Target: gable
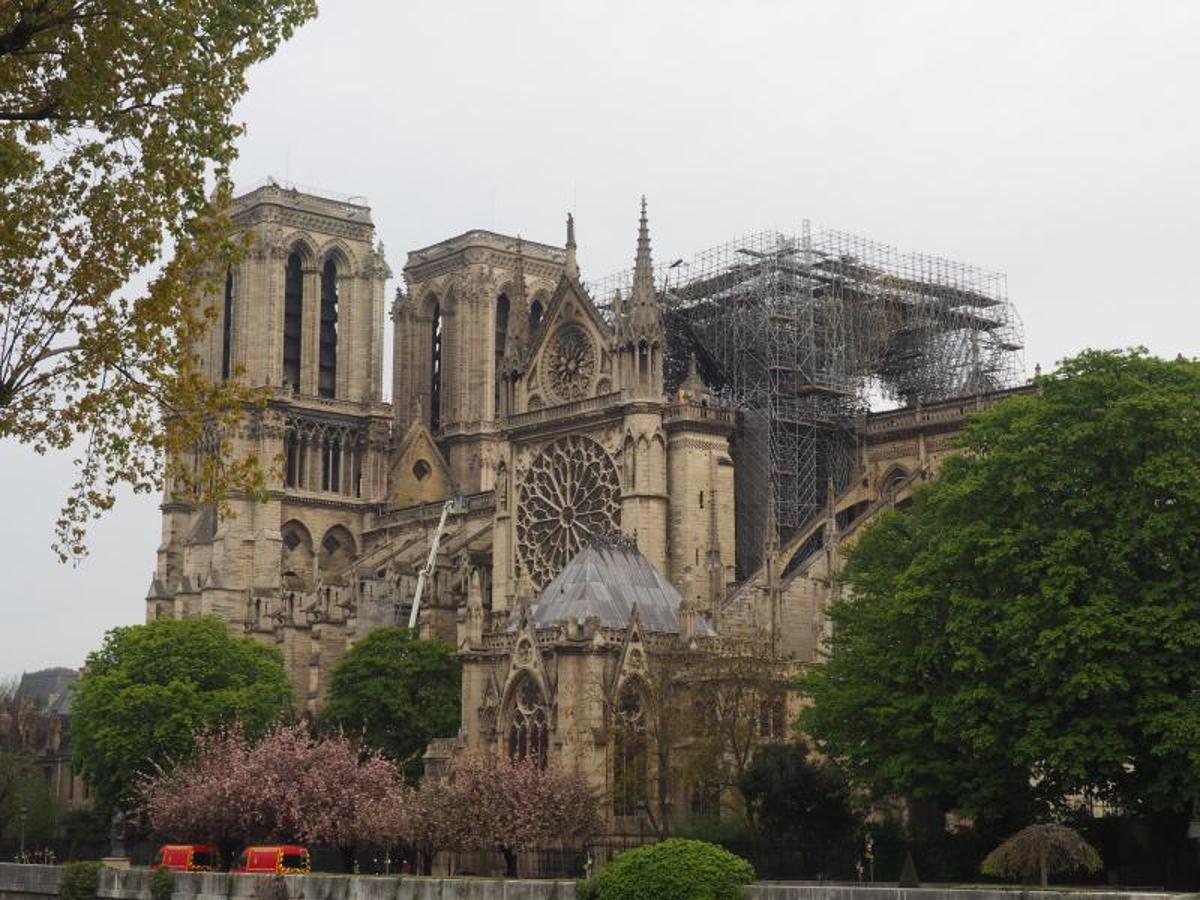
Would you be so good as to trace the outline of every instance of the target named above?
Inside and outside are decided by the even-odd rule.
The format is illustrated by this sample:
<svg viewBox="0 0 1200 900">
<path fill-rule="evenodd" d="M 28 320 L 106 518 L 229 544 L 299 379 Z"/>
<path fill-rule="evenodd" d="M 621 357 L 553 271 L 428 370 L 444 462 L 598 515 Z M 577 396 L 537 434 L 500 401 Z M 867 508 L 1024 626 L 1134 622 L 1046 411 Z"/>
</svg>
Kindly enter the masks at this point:
<svg viewBox="0 0 1200 900">
<path fill-rule="evenodd" d="M 577 279 L 563 275 L 530 347 L 529 363 L 522 381 L 522 411 L 573 402 L 588 397 L 610 392 L 613 388 L 612 360 L 609 351 L 610 331 L 596 309 L 589 295 Z"/>
<path fill-rule="evenodd" d="M 418 419 L 409 429 L 391 463 L 388 479 L 388 501 L 390 505 L 400 508 L 422 504 L 443 502 L 455 494 L 455 485 L 443 458 L 426 427 Z"/>
</svg>

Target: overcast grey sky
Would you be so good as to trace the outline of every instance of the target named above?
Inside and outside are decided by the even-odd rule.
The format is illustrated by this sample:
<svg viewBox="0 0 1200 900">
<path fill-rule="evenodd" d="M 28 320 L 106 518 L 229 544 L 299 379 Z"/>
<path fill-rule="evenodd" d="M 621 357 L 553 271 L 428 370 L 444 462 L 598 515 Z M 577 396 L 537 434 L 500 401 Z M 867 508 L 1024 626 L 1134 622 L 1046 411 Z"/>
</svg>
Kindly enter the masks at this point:
<svg viewBox="0 0 1200 900">
<path fill-rule="evenodd" d="M 323 0 L 321 15 L 256 71 L 238 117 L 248 125 L 235 175 L 246 186 L 268 175 L 368 198 L 393 270 L 400 273 L 406 251 L 480 226 L 561 244 L 566 210 L 575 209 L 583 276 L 599 276 L 632 264 L 639 195 L 647 194 L 656 260 L 669 260 L 765 227 L 795 229 L 803 218 L 900 246 L 1007 272 L 1009 293 L 1024 320 L 1029 371 L 1083 348 L 1145 345 L 1158 354 L 1200 356 L 1200 278 L 1195 247 L 1200 230 L 1200 2 L 884 2 L 478 2 L 397 3 L 384 0 Z M 71 475 L 68 461 L 0 444 L 0 676 L 49 665 L 80 665 L 110 626 L 140 622 L 159 535 L 158 497 L 127 498 L 93 531 L 91 556 L 76 567 L 58 565 L 49 549 L 52 523 Z"/>
</svg>

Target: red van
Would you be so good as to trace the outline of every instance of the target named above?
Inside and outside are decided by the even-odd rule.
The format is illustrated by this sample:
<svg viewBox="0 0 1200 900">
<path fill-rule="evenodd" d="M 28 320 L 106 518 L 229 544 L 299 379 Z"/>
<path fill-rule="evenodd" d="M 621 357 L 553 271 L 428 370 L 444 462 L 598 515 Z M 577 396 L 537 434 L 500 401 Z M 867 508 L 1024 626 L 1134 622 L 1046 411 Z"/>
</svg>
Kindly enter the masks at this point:
<svg viewBox="0 0 1200 900">
<path fill-rule="evenodd" d="M 231 871 L 235 873 L 280 874 L 308 874 L 311 870 L 311 858 L 307 848 L 297 845 L 249 846 L 242 851 L 237 864 Z"/>
<path fill-rule="evenodd" d="M 198 844 L 180 844 L 178 845 L 165 845 L 159 848 L 152 863 L 152 867 L 188 872 L 219 871 L 220 863 L 218 850 L 214 846 Z"/>
</svg>

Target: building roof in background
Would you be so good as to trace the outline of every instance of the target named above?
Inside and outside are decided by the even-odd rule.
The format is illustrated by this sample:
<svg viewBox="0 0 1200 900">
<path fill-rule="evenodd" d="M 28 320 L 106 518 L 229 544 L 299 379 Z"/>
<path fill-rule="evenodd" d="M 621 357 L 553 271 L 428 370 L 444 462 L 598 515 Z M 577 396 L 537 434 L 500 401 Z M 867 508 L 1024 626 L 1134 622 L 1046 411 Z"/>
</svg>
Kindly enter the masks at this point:
<svg viewBox="0 0 1200 900">
<path fill-rule="evenodd" d="M 23 674 L 17 688 L 18 696 L 26 697 L 33 701 L 39 711 L 50 712 L 61 715 L 68 715 L 70 711 L 70 694 L 74 684 L 80 674 L 78 670 L 65 667 L 54 667 Z"/>
</svg>

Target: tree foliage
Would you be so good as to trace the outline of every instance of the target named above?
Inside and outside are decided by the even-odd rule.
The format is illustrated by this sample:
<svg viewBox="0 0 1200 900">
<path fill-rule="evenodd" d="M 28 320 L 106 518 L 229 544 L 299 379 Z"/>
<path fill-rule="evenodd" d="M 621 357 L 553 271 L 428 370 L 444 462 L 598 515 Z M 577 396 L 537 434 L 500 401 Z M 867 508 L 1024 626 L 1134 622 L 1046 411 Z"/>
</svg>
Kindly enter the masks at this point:
<svg viewBox="0 0 1200 900">
<path fill-rule="evenodd" d="M 750 765 L 739 778 L 738 785 L 746 803 L 746 811 L 760 846 L 785 849 L 800 856 L 804 872 L 814 875 L 833 873 L 856 844 L 855 835 L 859 822 L 850 805 L 850 788 L 844 775 L 831 762 L 816 762 L 805 742 L 765 745 L 757 751 Z"/>
<path fill-rule="evenodd" d="M 621 853 L 592 880 L 581 885 L 580 895 L 588 900 L 692 900 L 696 898 L 710 898 L 714 900 L 739 900 L 743 895 L 743 887 L 755 879 L 755 871 L 750 863 L 720 847 L 700 841 L 681 839 L 669 839 L 659 843 L 638 848 Z"/>
<path fill-rule="evenodd" d="M 676 777 L 717 804 L 740 787 L 740 779 L 760 747 L 786 734 L 786 694 L 791 678 L 788 663 L 779 659 L 767 642 L 751 639 L 723 637 L 698 644 L 655 648 L 645 671 L 631 681 L 643 695 L 645 741 L 655 760 L 650 768 L 658 782 L 652 786 L 646 811 L 651 825 L 660 835 L 674 834 L 681 823 L 671 803 L 670 779 Z M 613 718 L 622 697 L 600 680 L 591 689 Z M 733 811 L 742 805 L 732 802 Z"/>
<path fill-rule="evenodd" d="M 19 810 L 24 809 L 24 829 L 26 838 L 32 841 L 48 840 L 53 834 L 62 816 L 61 806 L 41 772 L 38 755 L 58 739 L 58 720 L 53 712 L 40 708 L 33 698 L 20 692 L 18 679 L 0 680 L 0 835 L 17 834 Z"/>
<path fill-rule="evenodd" d="M 1139 352 L 1086 351 L 1040 382 L 1037 393 L 1014 397 L 973 418 L 962 435 L 963 456 L 948 461 L 938 482 L 917 494 L 910 510 L 886 513 L 849 551 L 844 574 L 853 596 L 832 606 L 833 634 L 826 661 L 802 680 L 813 702 L 801 725 L 875 793 L 934 799 L 987 820 L 1026 819 L 1037 806 L 1060 805 L 1079 795 L 1102 799 L 1132 811 L 1178 810 L 1200 792 L 1200 440 L 1200 362 L 1163 361 Z"/>
<path fill-rule="evenodd" d="M 439 640 L 423 640 L 404 627 L 379 628 L 355 644 L 333 672 L 328 700 L 320 717 L 325 726 L 363 734 L 364 741 L 401 765 L 410 780 L 415 781 L 421 773 L 421 757 L 432 738 L 456 735 L 460 722 L 461 688 L 461 667 L 453 647 Z"/>
<path fill-rule="evenodd" d="M 161 0 L 13 0 L 0 6 L 0 436 L 14 438 L 40 451 L 69 449 L 83 441 L 77 480 L 63 508 L 56 547 L 62 555 L 82 552 L 87 520 L 111 506 L 118 482 L 146 492 L 159 483 L 161 451 L 190 448 L 205 432 L 219 434 L 250 396 L 231 382 L 209 386 L 198 372 L 189 350 L 208 320 L 201 297 L 212 284 L 214 259 L 233 253 L 221 213 L 230 198 L 226 178 L 241 128 L 229 115 L 246 90 L 245 72 L 315 13 L 315 0 Z M 172 475 L 190 491 L 218 495 L 225 486 L 262 487 L 256 460 L 227 468 L 215 453 L 207 458 L 198 478 L 182 467 Z M 175 254 L 140 293 L 125 286 L 151 273 L 167 241 Z"/>
<path fill-rule="evenodd" d="M 1095 872 L 1101 870 L 1103 863 L 1097 851 L 1074 830 L 1058 824 L 1039 824 L 1029 826 L 1007 839 L 984 859 L 980 869 L 983 874 L 997 877 L 1030 881 L 1037 877 L 1041 886 L 1047 886 L 1049 875 L 1078 871 Z"/>
<path fill-rule="evenodd" d="M 100 862 L 74 862 L 66 865 L 59 882 L 58 897 L 62 900 L 96 900 L 99 883 L 99 877 L 102 866 Z"/>
<path fill-rule="evenodd" d="M 72 743 L 74 763 L 92 785 L 98 807 L 105 810 L 134 802 L 131 791 L 137 776 L 188 756 L 199 733 L 239 720 L 253 737 L 263 732 L 267 725 L 290 713 L 292 694 L 279 651 L 248 638 L 232 638 L 223 622 L 205 617 L 185 620 L 157 620 L 146 625 L 117 628 L 107 634 L 102 648 L 88 656 L 86 669 L 76 684 L 72 707 Z"/>
<path fill-rule="evenodd" d="M 279 840 L 348 847 L 367 837 L 363 827 L 368 809 L 389 795 L 400 781 L 395 765 L 377 753 L 363 753 L 342 734 L 314 737 L 305 725 L 300 723 L 273 727 L 257 741 L 250 741 L 237 725 L 202 735 L 190 759 L 144 778 L 140 786 L 144 812 L 157 835 L 181 841 L 210 840 L 226 847 L 237 842 Z"/>
</svg>

